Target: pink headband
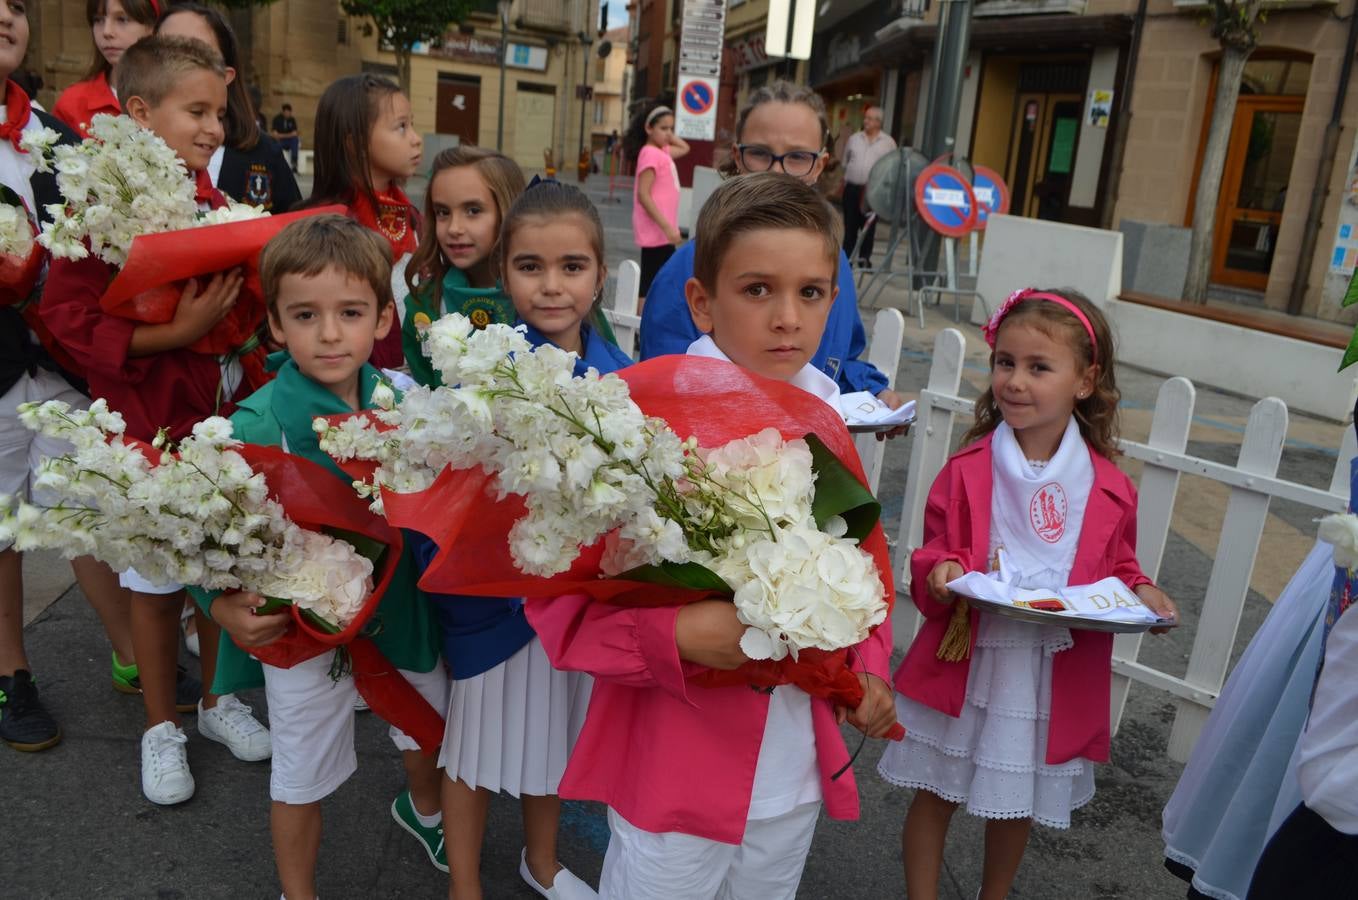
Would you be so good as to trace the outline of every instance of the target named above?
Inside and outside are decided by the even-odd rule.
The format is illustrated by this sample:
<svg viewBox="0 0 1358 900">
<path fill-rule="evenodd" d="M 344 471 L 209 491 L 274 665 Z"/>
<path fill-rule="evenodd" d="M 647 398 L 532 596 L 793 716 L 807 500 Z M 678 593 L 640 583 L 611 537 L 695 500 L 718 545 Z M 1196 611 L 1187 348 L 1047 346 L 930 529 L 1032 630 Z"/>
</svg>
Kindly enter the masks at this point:
<svg viewBox="0 0 1358 900">
<path fill-rule="evenodd" d="M 1056 303 L 1066 309 L 1081 323 L 1090 339 L 1093 361 L 1097 362 L 1098 348 L 1094 330 L 1087 316 L 1079 309 L 1077 305 L 1066 298 L 1053 293 L 1041 291 L 1034 288 L 1026 288 L 1013 292 L 996 311 L 982 330 L 983 336 L 987 344 L 994 349 L 999 328 L 1005 317 L 1019 304 L 1027 300 L 1044 300 Z"/>
</svg>

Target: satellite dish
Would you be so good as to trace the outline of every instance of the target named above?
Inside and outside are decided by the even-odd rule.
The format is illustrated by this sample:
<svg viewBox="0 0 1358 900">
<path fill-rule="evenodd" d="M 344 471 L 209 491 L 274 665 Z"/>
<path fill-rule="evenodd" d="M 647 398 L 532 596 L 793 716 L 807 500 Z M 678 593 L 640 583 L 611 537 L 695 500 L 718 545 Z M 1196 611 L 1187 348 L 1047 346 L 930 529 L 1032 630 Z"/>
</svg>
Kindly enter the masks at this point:
<svg viewBox="0 0 1358 900">
<path fill-rule="evenodd" d="M 598 47 L 597 53 L 600 58 L 606 58 L 610 55 L 612 48 L 611 42 L 607 40 L 602 40 Z"/>
<path fill-rule="evenodd" d="M 866 189 L 867 204 L 883 222 L 896 223 L 897 211 L 908 214 L 911 209 L 915 178 L 929 165 L 929 159 L 912 147 L 903 147 L 881 159 L 871 169 Z"/>
</svg>

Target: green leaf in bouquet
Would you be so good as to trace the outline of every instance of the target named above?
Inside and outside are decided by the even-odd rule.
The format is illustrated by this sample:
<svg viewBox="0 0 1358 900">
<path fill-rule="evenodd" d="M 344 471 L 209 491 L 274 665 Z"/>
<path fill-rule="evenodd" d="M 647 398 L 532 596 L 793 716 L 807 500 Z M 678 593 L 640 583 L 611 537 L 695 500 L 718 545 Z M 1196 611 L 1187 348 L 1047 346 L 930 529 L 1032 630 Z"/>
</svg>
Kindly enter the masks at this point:
<svg viewBox="0 0 1358 900">
<path fill-rule="evenodd" d="M 817 475 L 812 507 L 813 516 L 818 527 L 823 529 L 830 518 L 837 516 L 843 518 L 848 527 L 847 536 L 861 542 L 879 521 L 881 510 L 880 504 L 872 494 L 813 432 L 804 436 L 812 455 L 812 466 Z"/>
<path fill-rule="evenodd" d="M 301 612 L 303 617 L 307 619 L 311 624 L 319 630 L 329 634 L 339 634 L 342 630 L 339 626 L 324 619 L 310 610 L 302 608 Z"/>
<path fill-rule="evenodd" d="M 261 605 L 255 608 L 256 614 L 265 615 L 274 613 L 293 605 L 292 602 L 281 598 L 271 597 L 265 597 L 265 602 Z"/>
<path fill-rule="evenodd" d="M 732 589 L 719 575 L 697 562 L 676 563 L 665 561 L 658 564 L 639 566 L 621 573 L 617 578 L 645 582 L 667 587 L 719 592 L 726 594 L 734 594 Z"/>
<path fill-rule="evenodd" d="M 1340 365 L 1339 371 L 1342 371 L 1351 365 L 1358 361 L 1358 330 L 1355 330 L 1354 334 L 1351 336 Z"/>
<path fill-rule="evenodd" d="M 339 626 L 327 621 L 310 610 L 306 609 L 300 609 L 302 616 L 317 629 L 329 634 L 337 634 L 342 630 Z M 285 599 L 273 597 L 266 597 L 264 603 L 256 608 L 256 613 L 262 615 L 272 614 L 294 605 L 291 601 Z"/>
</svg>

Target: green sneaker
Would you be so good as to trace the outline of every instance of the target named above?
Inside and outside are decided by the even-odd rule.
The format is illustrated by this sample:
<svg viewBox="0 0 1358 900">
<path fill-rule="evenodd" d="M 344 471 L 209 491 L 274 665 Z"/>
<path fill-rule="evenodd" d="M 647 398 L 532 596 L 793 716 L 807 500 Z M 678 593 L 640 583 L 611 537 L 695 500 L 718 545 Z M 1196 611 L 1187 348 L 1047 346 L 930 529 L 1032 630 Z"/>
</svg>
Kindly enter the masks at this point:
<svg viewBox="0 0 1358 900">
<path fill-rule="evenodd" d="M 444 835 L 442 822 L 429 828 L 419 823 L 409 790 L 398 795 L 393 802 L 391 808 L 392 817 L 400 827 L 417 839 L 433 865 L 444 873 L 449 872 L 444 843 Z"/>
<path fill-rule="evenodd" d="M 182 666 L 178 666 L 176 684 L 176 710 L 181 713 L 196 713 L 202 693 L 201 683 Z M 115 651 L 111 653 L 112 684 L 115 691 L 125 694 L 138 695 L 142 694 L 137 664 L 121 664 Z"/>
</svg>

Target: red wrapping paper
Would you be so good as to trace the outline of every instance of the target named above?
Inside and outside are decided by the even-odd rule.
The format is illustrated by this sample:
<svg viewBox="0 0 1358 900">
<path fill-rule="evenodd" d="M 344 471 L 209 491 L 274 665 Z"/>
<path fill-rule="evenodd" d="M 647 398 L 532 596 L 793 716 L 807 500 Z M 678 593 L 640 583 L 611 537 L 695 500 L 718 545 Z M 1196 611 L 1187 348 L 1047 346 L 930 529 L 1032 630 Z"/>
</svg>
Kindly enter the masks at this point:
<svg viewBox="0 0 1358 900">
<path fill-rule="evenodd" d="M 355 686 L 372 711 L 413 738 L 425 753 L 434 753 L 443 740 L 444 719 L 400 673 L 371 640 L 360 635 L 381 601 L 395 574 L 404 547 L 401 532 L 367 510 L 367 504 L 342 486 L 331 472 L 317 464 L 274 447 L 245 444 L 236 449 L 256 473 L 264 474 L 270 496 L 283 507 L 290 521 L 315 532 L 334 527 L 363 535 L 388 546 L 379 571 L 374 571 L 374 588 L 361 611 L 345 629 L 333 634 L 314 627 L 295 605 L 288 606 L 292 621 L 283 636 L 266 645 L 240 648 L 265 664 L 286 669 L 342 646 L 349 649 Z M 159 459 L 159 453 L 140 441 L 125 439 L 154 461 Z"/>
<path fill-rule="evenodd" d="M 344 206 L 334 205 L 279 215 L 273 215 L 245 221 L 137 236 L 133 241 L 127 259 L 99 301 L 104 312 L 151 325 L 172 321 L 186 280 L 206 277 L 240 267 L 245 277 L 237 300 L 229 313 L 212 330 L 187 347 L 195 352 L 220 356 L 237 350 L 256 335 L 266 316 L 266 305 L 259 279 L 258 258 L 265 244 L 288 224 L 311 215 L 344 212 Z M 250 385 L 257 388 L 267 380 L 263 367 L 264 349 L 241 359 Z"/>
<path fill-rule="evenodd" d="M 388 522 L 427 534 L 441 548 L 419 583 L 427 592 L 481 596 L 556 596 L 582 591 L 600 601 L 628 605 L 674 605 L 722 595 L 660 586 L 651 583 L 599 577 L 602 541 L 584 549 L 570 571 L 548 578 L 526 576 L 514 566 L 507 539 L 511 525 L 525 513 L 522 499 L 514 494 L 496 502 L 490 475 L 480 468 L 444 471 L 428 490 L 410 494 L 382 493 Z M 814 432 L 861 483 L 867 484 L 854 444 L 838 412 L 816 397 L 792 385 L 761 377 L 724 361 L 685 356 L 669 356 L 650 360 L 616 373 L 628 383 L 632 398 L 646 414 L 664 419 L 680 437 L 695 436 L 702 447 L 714 448 L 772 426 L 790 440 Z M 791 683 L 813 695 L 855 709 L 862 700 L 863 690 L 854 670 L 862 668 L 852 652 L 808 649 L 779 661 L 752 661 L 733 671 L 706 670 L 693 680 L 708 687 L 748 683 L 762 688 Z M 895 596 L 888 549 L 879 523 L 861 545 L 873 557 L 886 591 L 889 612 Z M 345 469 L 361 478 L 372 468 L 361 463 Z M 892 737 L 898 740 L 905 734 L 898 724 Z"/>
</svg>

